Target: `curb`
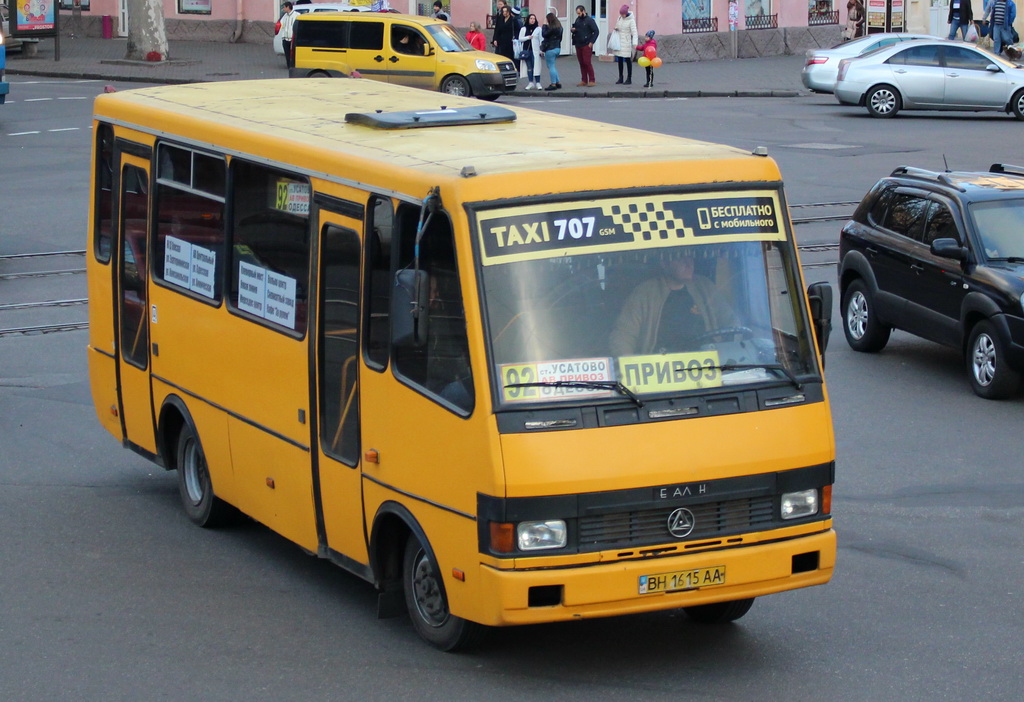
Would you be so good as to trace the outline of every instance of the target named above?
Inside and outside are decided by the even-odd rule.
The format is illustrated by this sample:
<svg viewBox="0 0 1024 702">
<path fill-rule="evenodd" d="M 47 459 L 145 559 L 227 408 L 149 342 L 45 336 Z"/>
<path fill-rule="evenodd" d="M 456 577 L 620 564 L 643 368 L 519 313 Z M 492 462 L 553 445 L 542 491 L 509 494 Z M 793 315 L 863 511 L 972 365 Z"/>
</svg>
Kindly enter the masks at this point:
<svg viewBox="0 0 1024 702">
<path fill-rule="evenodd" d="M 753 98 L 758 97 L 795 98 L 809 95 L 799 91 L 786 89 L 720 91 L 684 90 L 651 90 L 645 89 L 637 91 L 611 90 L 587 90 L 527 91 L 518 89 L 509 94 L 516 97 L 528 97 L 551 98 L 563 97 L 582 98 L 610 98 L 614 99 L 627 98 Z"/>
</svg>

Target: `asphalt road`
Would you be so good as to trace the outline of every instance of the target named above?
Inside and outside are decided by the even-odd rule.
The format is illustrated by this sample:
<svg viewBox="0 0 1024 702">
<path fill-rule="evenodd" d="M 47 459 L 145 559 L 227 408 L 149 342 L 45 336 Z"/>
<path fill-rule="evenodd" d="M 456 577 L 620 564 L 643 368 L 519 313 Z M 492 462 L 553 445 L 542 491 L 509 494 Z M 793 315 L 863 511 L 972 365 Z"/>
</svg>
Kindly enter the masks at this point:
<svg viewBox="0 0 1024 702">
<path fill-rule="evenodd" d="M 474 654 L 441 655 L 420 642 L 405 619 L 376 620 L 373 588 L 252 523 L 217 532 L 192 527 L 179 507 L 175 478 L 123 449 L 98 426 L 89 397 L 84 330 L 0 337 L 0 700 L 315 700 L 328 699 L 677 700 L 828 699 L 851 700 L 1020 700 L 1024 695 L 1020 601 L 1024 588 L 1024 486 L 1017 435 L 1024 418 L 1024 396 L 996 404 L 972 395 L 958 354 L 898 332 L 881 355 L 849 351 L 836 320 L 826 365 L 839 455 L 833 511 L 840 544 L 836 576 L 828 586 L 763 598 L 736 626 L 701 628 L 675 612 L 499 631 Z M 744 148 L 766 145 L 783 168 L 791 204 L 856 201 L 878 176 L 901 164 L 937 167 L 983 168 L 1008 156 L 1007 144 L 1020 143 L 1021 124 L 999 116 L 904 115 L 882 123 L 820 96 L 796 99 L 715 99 L 664 101 L 543 101 L 549 110 L 724 142 Z M 0 256 L 84 248 L 90 102 L 102 83 L 15 82 L 11 103 L 0 109 Z M 3 274 L 42 269 L 30 261 L 0 257 L 0 303 L 84 297 L 84 275 L 48 275 L 43 283 Z M 838 221 L 798 226 L 801 244 L 836 242 Z M 834 267 L 806 268 L 807 280 L 834 280 Z"/>
</svg>

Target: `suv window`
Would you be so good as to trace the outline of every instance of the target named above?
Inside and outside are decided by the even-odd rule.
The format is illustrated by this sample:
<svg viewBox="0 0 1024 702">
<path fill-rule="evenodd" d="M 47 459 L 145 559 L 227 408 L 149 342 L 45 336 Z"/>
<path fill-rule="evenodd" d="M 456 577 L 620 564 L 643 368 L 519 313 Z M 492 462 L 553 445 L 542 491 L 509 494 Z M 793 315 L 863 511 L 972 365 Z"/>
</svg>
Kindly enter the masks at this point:
<svg viewBox="0 0 1024 702">
<path fill-rule="evenodd" d="M 875 225 L 880 225 L 884 222 L 886 211 L 894 193 L 894 188 L 889 187 L 877 197 L 868 215 L 868 220 Z"/>
<path fill-rule="evenodd" d="M 924 66 L 940 66 L 939 50 L 939 46 L 911 46 L 904 50 L 899 52 L 888 59 L 887 63 L 894 64 L 900 64 Z"/>
<path fill-rule="evenodd" d="M 894 232 L 919 241 L 923 238 L 921 234 L 930 201 L 919 196 L 905 193 L 896 193 L 886 215 L 883 225 Z"/>
<path fill-rule="evenodd" d="M 922 240 L 925 245 L 930 245 L 934 240 L 942 238 L 952 238 L 958 242 L 962 241 L 950 208 L 945 204 L 932 201 L 928 220 Z"/>
<path fill-rule="evenodd" d="M 993 62 L 976 51 L 961 47 L 952 47 L 948 46 L 945 48 L 944 61 L 946 67 L 953 68 L 977 70 L 983 71 Z"/>
</svg>

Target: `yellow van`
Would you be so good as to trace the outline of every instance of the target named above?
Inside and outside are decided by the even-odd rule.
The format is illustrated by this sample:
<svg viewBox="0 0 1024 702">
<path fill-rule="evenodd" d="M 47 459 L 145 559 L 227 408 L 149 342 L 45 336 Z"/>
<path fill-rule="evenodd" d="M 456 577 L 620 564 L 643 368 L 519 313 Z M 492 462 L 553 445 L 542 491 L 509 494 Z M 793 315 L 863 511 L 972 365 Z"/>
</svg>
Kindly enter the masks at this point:
<svg viewBox="0 0 1024 702">
<path fill-rule="evenodd" d="M 447 94 L 492 100 L 515 89 L 518 76 L 512 61 L 503 56 L 474 49 L 450 24 L 426 17 L 388 13 L 309 13 L 296 19 L 294 33 L 295 68 L 290 69 L 290 77 L 335 77 L 355 75 L 384 82 L 439 91 Z"/>
</svg>

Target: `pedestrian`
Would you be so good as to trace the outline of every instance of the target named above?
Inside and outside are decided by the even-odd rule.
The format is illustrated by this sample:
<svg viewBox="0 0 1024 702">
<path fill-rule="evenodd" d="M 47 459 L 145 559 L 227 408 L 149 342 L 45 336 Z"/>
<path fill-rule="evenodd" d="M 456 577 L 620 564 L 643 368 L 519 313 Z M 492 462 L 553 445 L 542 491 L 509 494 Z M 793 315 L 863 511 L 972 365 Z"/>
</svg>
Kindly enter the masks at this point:
<svg viewBox="0 0 1024 702">
<path fill-rule="evenodd" d="M 997 55 L 1002 52 L 1004 47 L 1014 43 L 1012 26 L 1016 18 L 1016 6 L 1013 0 L 987 0 L 985 7 L 984 19 L 990 20 L 990 28 L 993 45 L 993 50 Z"/>
<path fill-rule="evenodd" d="M 481 32 L 480 25 L 476 22 L 469 22 L 469 30 L 466 35 L 466 39 L 474 49 L 481 51 L 486 51 L 487 45 L 485 35 Z"/>
<path fill-rule="evenodd" d="M 610 37 L 609 42 L 614 42 L 619 45 L 611 52 L 615 57 L 618 70 L 618 79 L 615 84 L 631 85 L 633 68 L 632 63 L 633 51 L 638 42 L 639 37 L 635 19 L 628 4 L 622 4 L 619 15 L 614 27 L 614 38 Z M 623 78 L 623 67 L 628 68 L 625 80 Z"/>
<path fill-rule="evenodd" d="M 286 61 L 286 67 L 290 69 L 294 66 L 293 37 L 293 30 L 294 22 L 297 16 L 293 9 L 293 4 L 290 0 L 283 3 L 283 13 L 280 19 L 280 33 L 282 40 L 282 45 Z"/>
<path fill-rule="evenodd" d="M 657 41 L 654 39 L 655 35 L 655 30 L 650 30 L 645 34 L 646 40 L 643 44 L 636 47 L 638 52 L 643 56 L 648 47 L 657 48 Z M 653 80 L 654 66 L 649 64 L 645 67 L 646 75 L 646 79 L 645 88 L 649 88 L 653 87 Z"/>
<path fill-rule="evenodd" d="M 864 7 L 861 0 L 849 0 L 847 4 L 847 23 L 843 35 L 844 40 L 851 40 L 860 36 L 865 18 Z"/>
<path fill-rule="evenodd" d="M 581 73 L 581 80 L 576 87 L 592 87 L 597 83 L 592 62 L 594 46 L 599 36 L 600 31 L 596 23 L 583 6 L 579 4 L 576 8 L 576 19 L 571 27 L 572 39 Z"/>
<path fill-rule="evenodd" d="M 950 0 L 947 22 L 951 25 L 948 37 L 949 41 L 954 39 L 958 29 L 961 31 L 962 37 L 966 42 L 967 38 L 967 33 L 972 23 L 973 17 L 971 0 Z"/>
<path fill-rule="evenodd" d="M 535 14 L 530 13 L 518 36 L 522 48 L 520 55 L 527 83 L 526 90 L 541 89 L 541 55 L 542 31 Z"/>
<path fill-rule="evenodd" d="M 508 5 L 500 2 L 499 13 L 495 18 L 491 45 L 494 47 L 494 52 L 513 60 L 518 70 L 518 61 L 514 53 L 513 42 L 516 38 L 517 29 L 515 20 Z"/>
<path fill-rule="evenodd" d="M 433 12 L 431 16 L 435 19 L 446 22 L 449 22 L 449 15 L 444 10 L 441 0 L 435 0 L 433 3 Z"/>
<path fill-rule="evenodd" d="M 544 90 L 549 91 L 561 89 L 560 79 L 556 66 L 556 60 L 559 56 L 563 37 L 563 29 L 556 15 L 549 12 L 546 17 L 546 22 L 542 29 L 542 42 L 541 46 L 549 73 L 549 84 Z"/>
</svg>

